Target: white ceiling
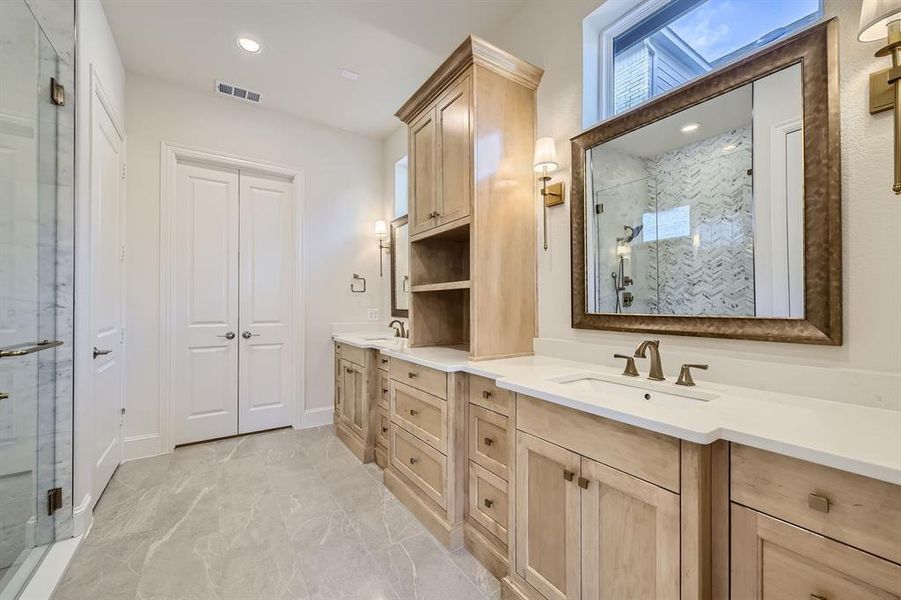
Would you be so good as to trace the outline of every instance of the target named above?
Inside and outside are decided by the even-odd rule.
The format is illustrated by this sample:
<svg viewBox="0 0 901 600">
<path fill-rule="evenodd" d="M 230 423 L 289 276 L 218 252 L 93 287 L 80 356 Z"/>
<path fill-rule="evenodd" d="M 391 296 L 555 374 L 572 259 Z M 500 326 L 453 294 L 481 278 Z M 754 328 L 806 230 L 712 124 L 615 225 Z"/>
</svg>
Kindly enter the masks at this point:
<svg viewBox="0 0 901 600">
<path fill-rule="evenodd" d="M 103 5 L 127 69 L 214 94 L 214 81 L 218 79 L 261 92 L 264 107 L 367 135 L 384 137 L 400 124 L 392 114 L 468 34 L 485 35 L 491 28 L 520 8 L 526 0 L 291 0 L 269 1 L 237 0 L 103 0 Z M 252 56 L 236 48 L 237 36 L 253 37 L 263 44 L 262 54 Z M 361 74 L 355 82 L 340 76 L 343 67 Z"/>
</svg>

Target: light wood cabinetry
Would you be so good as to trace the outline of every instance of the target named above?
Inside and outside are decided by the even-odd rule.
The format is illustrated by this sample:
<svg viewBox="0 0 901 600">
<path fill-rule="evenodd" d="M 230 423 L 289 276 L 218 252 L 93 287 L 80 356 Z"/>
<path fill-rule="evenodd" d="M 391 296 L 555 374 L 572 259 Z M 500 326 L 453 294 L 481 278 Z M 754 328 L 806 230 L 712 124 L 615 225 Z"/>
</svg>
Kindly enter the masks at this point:
<svg viewBox="0 0 901 600">
<path fill-rule="evenodd" d="M 369 462 L 374 459 L 378 416 L 377 409 L 377 385 L 376 352 L 355 347 L 340 343 L 335 343 L 335 352 L 336 375 L 335 384 L 335 429 L 337 435 L 362 462 Z"/>
<path fill-rule="evenodd" d="M 396 113 L 408 126 L 411 262 L 410 342 L 413 347 L 442 345 L 467 347 L 474 359 L 531 354 L 535 327 L 535 267 L 534 176 L 531 163 L 535 132 L 535 93 L 543 71 L 477 38 L 469 37 Z"/>
</svg>

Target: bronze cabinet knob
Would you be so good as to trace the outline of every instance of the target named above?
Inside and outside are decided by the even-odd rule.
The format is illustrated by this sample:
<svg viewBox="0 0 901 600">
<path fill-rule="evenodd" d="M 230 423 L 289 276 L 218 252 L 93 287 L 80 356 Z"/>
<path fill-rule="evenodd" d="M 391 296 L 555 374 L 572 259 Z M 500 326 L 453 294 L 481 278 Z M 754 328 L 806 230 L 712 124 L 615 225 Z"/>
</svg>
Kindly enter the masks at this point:
<svg viewBox="0 0 901 600">
<path fill-rule="evenodd" d="M 418 376 L 418 373 L 414 372 L 408 372 L 408 378 L 412 379 Z"/>
<path fill-rule="evenodd" d="M 573 481 L 575 474 L 573 471 L 568 470 L 564 470 L 563 472 L 563 476 L 566 481 Z"/>
<path fill-rule="evenodd" d="M 411 465 L 415 465 L 418 462 L 416 458 L 412 457 L 409 460 L 409 461 Z"/>
<path fill-rule="evenodd" d="M 583 477 L 579 477 L 578 479 L 578 483 L 579 487 L 583 489 L 587 489 L 589 484 L 589 480 Z"/>
<path fill-rule="evenodd" d="M 410 416 L 415 416 L 420 412 L 414 409 L 409 409 L 409 412 Z"/>
<path fill-rule="evenodd" d="M 491 393 L 490 391 L 484 390 L 481 394 L 484 399 L 486 399 L 490 398 L 492 394 Z"/>
<path fill-rule="evenodd" d="M 483 441 L 485 446 L 491 446 L 494 442 L 494 440 L 493 439 L 489 437 L 485 437 Z"/>
<path fill-rule="evenodd" d="M 487 508 L 491 508 L 494 502 L 491 500 L 486 498 L 485 500 L 484 498 L 484 506 Z"/>
<path fill-rule="evenodd" d="M 829 513 L 830 507 L 830 501 L 828 497 L 814 493 L 810 493 L 808 496 L 808 505 L 810 509 L 824 513 Z"/>
</svg>

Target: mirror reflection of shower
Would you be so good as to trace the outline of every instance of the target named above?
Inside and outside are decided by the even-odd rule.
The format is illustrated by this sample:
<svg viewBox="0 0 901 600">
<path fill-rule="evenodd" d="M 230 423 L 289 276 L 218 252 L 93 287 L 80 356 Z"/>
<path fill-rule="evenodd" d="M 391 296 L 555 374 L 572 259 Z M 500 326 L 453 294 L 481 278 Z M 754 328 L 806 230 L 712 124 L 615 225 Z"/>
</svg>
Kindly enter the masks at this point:
<svg viewBox="0 0 901 600">
<path fill-rule="evenodd" d="M 634 296 L 631 292 L 627 291 L 627 287 L 633 286 L 634 282 L 632 277 L 625 275 L 625 258 L 631 254 L 631 244 L 643 229 L 643 225 L 640 224 L 634 227 L 626 225 L 624 227 L 624 236 L 617 238 L 617 258 L 618 270 L 611 273 L 615 300 L 615 313 L 622 313 L 623 307 L 630 308 L 634 300 Z"/>
</svg>

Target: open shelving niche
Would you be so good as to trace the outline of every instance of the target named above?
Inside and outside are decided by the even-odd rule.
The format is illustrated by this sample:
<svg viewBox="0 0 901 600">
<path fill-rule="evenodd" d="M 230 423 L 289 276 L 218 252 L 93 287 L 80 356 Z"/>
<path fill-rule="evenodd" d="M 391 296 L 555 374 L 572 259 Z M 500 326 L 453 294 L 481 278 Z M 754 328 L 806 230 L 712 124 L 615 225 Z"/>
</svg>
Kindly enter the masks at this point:
<svg viewBox="0 0 901 600">
<path fill-rule="evenodd" d="M 468 217 L 412 237 L 410 255 L 412 326 L 416 331 L 415 346 L 451 346 L 469 351 L 470 321 L 470 221 Z"/>
</svg>

